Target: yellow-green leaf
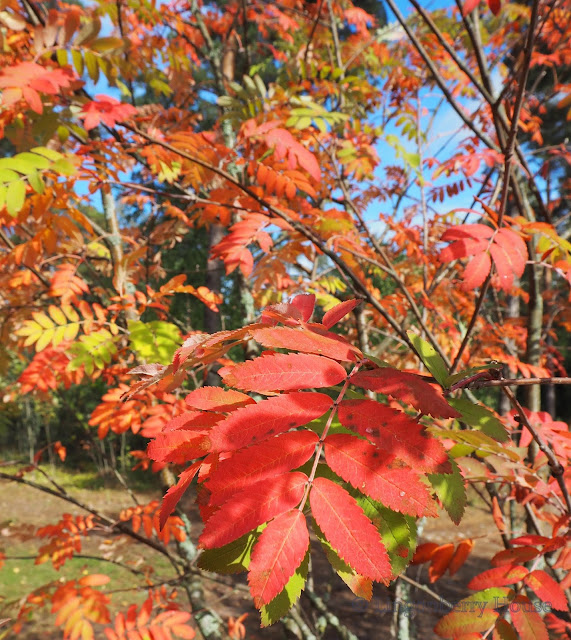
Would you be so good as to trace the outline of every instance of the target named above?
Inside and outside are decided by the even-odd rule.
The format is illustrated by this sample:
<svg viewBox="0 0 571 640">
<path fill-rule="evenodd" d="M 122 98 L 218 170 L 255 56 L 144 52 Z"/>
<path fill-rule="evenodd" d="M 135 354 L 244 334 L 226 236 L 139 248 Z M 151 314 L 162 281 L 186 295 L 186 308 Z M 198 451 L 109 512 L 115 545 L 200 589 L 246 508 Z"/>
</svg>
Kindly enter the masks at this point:
<svg viewBox="0 0 571 640">
<path fill-rule="evenodd" d="M 13 216 L 17 215 L 24 205 L 26 193 L 26 184 L 20 180 L 11 183 L 7 186 L 6 197 L 6 207 L 9 214 Z"/>
<path fill-rule="evenodd" d="M 58 49 L 56 52 L 56 57 L 59 65 L 63 67 L 67 66 L 68 62 L 67 51 L 64 49 Z"/>
<path fill-rule="evenodd" d="M 71 52 L 73 64 L 75 69 L 77 73 L 80 78 L 83 74 L 84 68 L 84 62 L 82 54 L 79 50 L 73 49 Z"/>
<path fill-rule="evenodd" d="M 444 361 L 432 346 L 413 331 L 407 331 L 408 336 L 428 370 L 440 384 L 444 386 L 448 378 L 448 370 Z"/>
</svg>

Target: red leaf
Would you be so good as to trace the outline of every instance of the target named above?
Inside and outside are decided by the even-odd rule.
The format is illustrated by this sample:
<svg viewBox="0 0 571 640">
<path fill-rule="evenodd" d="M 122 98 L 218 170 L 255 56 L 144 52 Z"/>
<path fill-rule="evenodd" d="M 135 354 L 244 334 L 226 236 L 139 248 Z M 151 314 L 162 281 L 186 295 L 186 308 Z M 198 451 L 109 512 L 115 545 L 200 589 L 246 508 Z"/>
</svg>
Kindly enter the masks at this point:
<svg viewBox="0 0 571 640">
<path fill-rule="evenodd" d="M 450 473 L 451 469 L 447 454 L 442 444 L 438 440 L 424 435 L 424 427 L 401 412 L 388 407 L 372 400 L 343 400 L 338 408 L 339 419 L 344 426 L 365 437 L 375 445 L 406 462 L 412 468 L 417 470 L 438 473 Z"/>
<path fill-rule="evenodd" d="M 206 455 L 211 448 L 209 439 L 206 432 L 195 432 L 179 430 L 164 434 L 161 434 L 154 440 L 149 443 L 147 454 L 149 458 L 158 462 L 173 462 L 178 464 L 182 464 L 190 460 Z"/>
<path fill-rule="evenodd" d="M 304 425 L 321 416 L 331 408 L 333 400 L 324 394 L 311 392 L 293 392 L 268 398 L 258 403 L 237 410 L 212 429 L 210 436 L 213 448 L 219 451 L 229 451 L 238 449 L 279 433 Z"/>
<path fill-rule="evenodd" d="M 425 414 L 429 414 L 435 417 L 460 417 L 459 413 L 448 404 L 440 391 L 417 375 L 388 367 L 371 370 L 360 371 L 351 377 L 351 383 L 376 392 L 388 395 L 411 405 L 416 409 Z"/>
<path fill-rule="evenodd" d="M 327 463 L 333 471 L 361 492 L 393 510 L 409 515 L 420 517 L 424 515 L 436 516 L 437 512 L 426 485 L 421 482 L 418 476 L 411 468 L 396 460 L 395 456 L 383 451 L 366 441 L 348 434 L 332 434 L 325 439 L 325 454 Z"/>
<path fill-rule="evenodd" d="M 552 637 L 562 640 L 571 637 L 571 624 L 552 613 L 548 613 L 544 618 L 548 628 L 552 633 Z M 514 635 L 514 640 L 518 640 L 517 639 Z"/>
<path fill-rule="evenodd" d="M 316 158 L 313 154 L 294 138 L 290 132 L 281 128 L 275 128 L 267 133 L 265 137 L 266 144 L 270 147 L 275 149 L 276 159 L 283 159 L 287 155 L 290 162 L 290 169 L 295 168 L 295 160 L 304 169 L 308 172 L 315 181 L 319 182 L 321 177 L 321 172 Z M 293 158 L 293 167 L 291 164 Z"/>
<path fill-rule="evenodd" d="M 507 549 L 499 552 L 493 556 L 490 562 L 494 567 L 498 567 L 508 565 L 512 565 L 518 563 L 522 564 L 538 556 L 539 552 L 532 547 L 524 546 L 523 547 Z"/>
<path fill-rule="evenodd" d="M 465 290 L 472 290 L 482 285 L 489 273 L 491 268 L 491 259 L 488 253 L 483 253 L 474 257 L 467 266 L 464 272 L 464 281 L 461 287 Z"/>
<path fill-rule="evenodd" d="M 191 411 L 187 411 L 166 422 L 162 428 L 162 432 L 165 433 L 180 430 L 184 430 L 188 431 L 195 430 L 203 430 L 208 429 L 222 420 L 224 417 L 203 412 Z"/>
<path fill-rule="evenodd" d="M 510 543 L 517 546 L 522 545 L 528 545 L 526 546 L 535 545 L 545 545 L 552 540 L 548 537 L 530 534 L 527 534 L 511 539 Z"/>
<path fill-rule="evenodd" d="M 378 531 L 347 491 L 326 478 L 317 477 L 313 482 L 309 497 L 312 513 L 319 527 L 338 555 L 358 573 L 373 580 L 388 583 L 392 576 L 389 558 Z"/>
<path fill-rule="evenodd" d="M 518 633 L 521 640 L 549 640 L 548 632 L 544 622 L 537 612 L 531 600 L 525 596 L 518 595 L 511 604 L 509 608 L 513 624 Z"/>
<path fill-rule="evenodd" d="M 315 388 L 331 386 L 338 384 L 345 379 L 347 374 L 341 365 L 327 358 L 315 355 L 305 354 L 267 354 L 253 360 L 242 363 L 232 367 L 225 367 L 219 370 L 225 384 L 247 391 L 269 392 L 279 390 L 295 390 L 307 388 Z"/>
<path fill-rule="evenodd" d="M 457 547 L 449 566 L 449 573 L 452 577 L 459 569 L 463 565 L 470 554 L 474 546 L 474 541 L 471 539 L 465 539 L 460 542 Z"/>
<path fill-rule="evenodd" d="M 62 88 L 69 87 L 73 77 L 73 72 L 57 68 L 52 70 L 32 62 L 24 62 L 4 68 L 0 77 L 0 89 L 3 89 L 2 98 L 5 106 L 11 106 L 23 97 L 31 108 L 38 113 L 42 113 L 43 107 L 38 92 L 53 95 L 60 93 Z"/>
<path fill-rule="evenodd" d="M 248 488 L 234 496 L 209 518 L 199 539 L 199 545 L 204 548 L 218 548 L 233 541 L 271 519 L 297 506 L 303 496 L 308 477 L 300 472 L 294 472 L 272 478 L 268 478 Z"/>
<path fill-rule="evenodd" d="M 256 607 L 260 607 L 268 603 L 280 593 L 303 560 L 309 546 L 309 535 L 305 518 L 300 510 L 294 509 L 277 517 L 269 523 L 260 536 L 253 549 L 248 578 L 251 593 Z"/>
<path fill-rule="evenodd" d="M 314 452 L 318 437 L 314 432 L 305 430 L 285 433 L 237 452 L 230 458 L 221 461 L 216 469 L 211 474 L 204 485 L 212 492 L 210 505 L 218 505 L 224 502 L 233 494 L 261 480 L 279 475 L 296 468 L 305 463 Z"/>
<path fill-rule="evenodd" d="M 122 103 L 116 99 L 105 95 L 97 95 L 94 100 L 85 104 L 79 117 L 84 119 L 84 126 L 86 130 L 94 129 L 101 121 L 109 127 L 114 127 L 116 123 L 129 118 L 137 113 L 136 108 L 131 105 Z"/>
<path fill-rule="evenodd" d="M 470 242 L 474 242 L 480 240 L 487 240 L 491 238 L 495 230 L 486 225 L 480 224 L 464 224 L 447 229 L 442 236 L 442 241 L 461 242 L 465 241 L 469 244 L 465 245 L 461 244 L 457 247 L 454 245 L 443 250 L 444 253 L 450 250 L 454 252 L 463 251 L 456 255 L 452 259 L 459 257 L 464 257 L 468 255 L 473 255 L 478 252 L 478 245 L 471 245 Z M 470 247 L 474 247 L 474 253 L 470 254 L 465 251 L 471 251 Z M 468 249 L 460 249 L 466 247 Z"/>
<path fill-rule="evenodd" d="M 110 576 L 103 574 L 93 574 L 80 578 L 77 583 L 83 587 L 88 587 L 101 586 L 107 584 L 110 580 Z"/>
<path fill-rule="evenodd" d="M 503 619 L 498 619 L 495 624 L 493 635 L 493 640 L 518 640 L 517 634 L 515 630 L 510 623 Z"/>
<path fill-rule="evenodd" d="M 494 238 L 494 244 L 491 245 L 490 250 L 497 272 L 499 282 L 498 288 L 509 291 L 513 285 L 514 280 L 514 276 L 521 277 L 524 272 L 528 255 L 525 243 L 521 237 L 516 233 L 508 229 L 503 228 L 498 230 Z"/>
<path fill-rule="evenodd" d="M 160 512 L 160 529 L 162 530 L 169 516 L 173 511 L 198 471 L 201 465 L 202 461 L 200 460 L 193 464 L 179 475 L 179 479 L 177 484 L 169 488 L 163 499 Z"/>
<path fill-rule="evenodd" d="M 417 548 L 411 561 L 411 564 L 415 565 L 418 564 L 422 564 L 430 560 L 435 552 L 439 547 L 438 543 L 430 542 L 420 544 Z"/>
<path fill-rule="evenodd" d="M 288 326 L 299 326 L 302 321 L 302 313 L 298 307 L 294 306 L 290 303 L 280 303 L 266 307 L 262 313 L 261 319 L 263 324 L 270 324 L 275 326 L 279 321 Z"/>
<path fill-rule="evenodd" d="M 430 583 L 436 582 L 447 570 L 454 554 L 454 546 L 451 542 L 438 547 L 432 555 L 431 562 L 429 569 L 429 579 Z"/>
<path fill-rule="evenodd" d="M 542 570 L 534 570 L 525 577 L 524 581 L 526 585 L 532 589 L 539 599 L 550 604 L 553 609 L 564 611 L 568 611 L 568 606 L 566 597 L 562 588 L 552 577 Z"/>
<path fill-rule="evenodd" d="M 520 581 L 528 574 L 528 570 L 522 566 L 507 565 L 498 567 L 484 571 L 473 578 L 468 584 L 468 588 L 474 590 L 478 590 L 500 586 L 515 584 Z"/>
<path fill-rule="evenodd" d="M 481 0 L 465 0 L 462 12 L 463 16 L 465 16 L 472 12 L 478 5 L 480 1 Z"/>
<path fill-rule="evenodd" d="M 506 531 L 506 527 L 503 515 L 497 497 L 493 495 L 492 502 L 492 513 L 493 519 L 500 533 L 504 533 Z"/>
<path fill-rule="evenodd" d="M 316 296 L 313 294 L 301 294 L 296 296 L 291 300 L 290 304 L 301 312 L 302 318 L 304 322 L 309 322 L 314 310 L 315 306 Z"/>
<path fill-rule="evenodd" d="M 328 330 L 354 309 L 361 301 L 357 299 L 352 299 L 340 303 L 325 313 L 322 320 L 322 323 Z"/>
<path fill-rule="evenodd" d="M 271 348 L 282 348 L 325 356 L 336 360 L 355 361 L 358 350 L 343 338 L 332 333 L 321 334 L 303 327 L 298 328 L 282 327 L 269 327 L 252 331 L 252 337 L 263 346 Z"/>
<path fill-rule="evenodd" d="M 497 605 L 496 599 L 506 598 L 514 592 L 507 588 L 494 589 L 493 598 L 485 592 L 479 592 L 456 603 L 454 610 L 440 619 L 434 629 L 437 634 L 443 638 L 458 639 L 463 638 L 464 634 L 484 632 L 493 626 L 499 615 L 494 609 Z"/>
<path fill-rule="evenodd" d="M 463 286 L 464 290 L 471 290 L 483 284 L 490 271 L 493 259 L 497 272 L 497 278 L 494 286 L 507 291 L 513 286 L 514 276 L 520 277 L 523 273 L 527 258 L 527 248 L 521 237 L 513 231 L 505 228 L 497 230 L 482 224 L 466 224 L 449 229 L 442 235 L 442 240 L 453 243 L 441 251 L 440 258 L 442 262 L 449 262 L 453 260 L 474 256 L 465 269 Z"/>
<path fill-rule="evenodd" d="M 190 392 L 185 399 L 186 403 L 192 408 L 209 411 L 224 412 L 229 412 L 244 406 L 255 403 L 255 400 L 247 395 L 234 390 L 225 390 L 219 387 L 215 387 L 205 386 Z"/>
<path fill-rule="evenodd" d="M 490 9 L 494 15 L 498 15 L 501 9 L 501 0 L 487 0 L 488 5 Z"/>
</svg>

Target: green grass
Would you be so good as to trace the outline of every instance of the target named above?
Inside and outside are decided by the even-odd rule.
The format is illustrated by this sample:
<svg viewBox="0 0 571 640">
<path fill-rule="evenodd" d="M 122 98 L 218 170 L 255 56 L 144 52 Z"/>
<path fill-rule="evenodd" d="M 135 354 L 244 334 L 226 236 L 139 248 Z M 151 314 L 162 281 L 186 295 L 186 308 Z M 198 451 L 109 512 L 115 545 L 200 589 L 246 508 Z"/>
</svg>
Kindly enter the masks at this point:
<svg viewBox="0 0 571 640">
<path fill-rule="evenodd" d="M 78 579 L 87 574 L 102 573 L 110 577 L 110 582 L 106 585 L 104 590 L 112 590 L 129 589 L 137 585 L 145 586 L 144 576 L 135 575 L 127 569 L 112 563 L 96 559 L 74 558 L 69 560 L 57 571 L 50 562 L 38 565 L 34 565 L 35 549 L 29 544 L 11 546 L 7 551 L 6 556 L 31 556 L 30 559 L 7 559 L 4 566 L 0 572 L 0 594 L 9 600 L 19 599 L 34 590 L 48 583 L 58 580 L 62 582 L 74 579 Z M 168 577 L 174 577 L 174 571 L 167 559 L 157 553 L 150 552 L 152 556 L 152 565 L 154 572 L 151 578 Z M 149 554 L 145 551 L 147 565 L 150 559 Z M 138 546 L 139 553 L 144 551 Z M 128 558 L 122 561 L 127 564 Z M 145 589 L 141 593 L 145 595 Z"/>
<path fill-rule="evenodd" d="M 31 556 L 30 559 L 7 559 L 0 573 L 0 618 L 16 618 L 23 599 L 35 590 L 54 582 L 78 579 L 86 575 L 100 573 L 109 576 L 110 581 L 98 589 L 111 597 L 109 608 L 112 620 L 119 611 L 125 611 L 132 604 L 140 606 L 148 596 L 148 586 L 143 575 L 135 575 L 128 569 L 106 561 L 76 557 L 69 560 L 57 571 L 50 561 L 40 565 L 33 564 L 37 549 L 29 540 L 25 543 L 12 545 L 5 550 L 7 556 Z M 174 577 L 175 573 L 167 559 L 163 556 L 139 545 L 135 545 L 125 550 L 122 562 L 134 566 L 136 558 L 143 555 L 145 565 L 151 565 L 153 570 L 149 576 L 152 582 L 157 582 Z M 55 627 L 48 602 L 47 608 L 36 610 L 25 624 L 23 632 L 19 637 L 27 640 L 40 637 L 47 639 L 62 638 L 61 629 Z M 95 548 L 92 553 L 102 553 Z M 143 569 L 138 563 L 136 568 Z M 96 546 L 90 543 L 90 547 Z"/>
<path fill-rule="evenodd" d="M 94 467 L 87 467 L 83 469 L 75 469 L 60 465 L 43 464 L 38 467 L 57 483 L 67 490 L 82 489 L 96 491 L 106 489 L 123 489 L 122 485 L 113 472 L 103 475 Z M 151 473 L 139 470 L 135 471 L 128 470 L 124 476 L 126 482 L 130 489 L 137 491 L 148 491 L 157 490 L 159 485 L 157 477 Z M 44 474 L 35 470 L 25 474 L 26 479 L 47 486 L 52 486 Z M 7 465 L 0 467 L 0 471 L 9 474 L 16 474 L 25 465 Z"/>
</svg>

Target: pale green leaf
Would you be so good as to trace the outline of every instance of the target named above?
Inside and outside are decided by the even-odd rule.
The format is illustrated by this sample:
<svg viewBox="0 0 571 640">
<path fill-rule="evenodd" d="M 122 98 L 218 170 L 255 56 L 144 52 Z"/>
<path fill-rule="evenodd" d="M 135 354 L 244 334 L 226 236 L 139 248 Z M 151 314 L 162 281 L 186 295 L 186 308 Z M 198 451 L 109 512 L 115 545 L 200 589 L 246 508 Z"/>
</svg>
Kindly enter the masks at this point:
<svg viewBox="0 0 571 640">
<path fill-rule="evenodd" d="M 35 172 L 31 173 L 27 176 L 29 184 L 30 184 L 36 193 L 41 194 L 45 191 L 45 185 L 39 172 L 35 171 Z"/>
<path fill-rule="evenodd" d="M 351 489 L 350 493 L 354 496 L 366 515 L 370 519 L 380 532 L 383 543 L 389 556 L 393 573 L 398 576 L 406 567 L 412 558 L 416 545 L 416 527 L 414 519 L 393 511 L 355 490 Z"/>
<path fill-rule="evenodd" d="M 475 404 L 464 398 L 449 398 L 449 402 L 461 415 L 461 421 L 484 432 L 484 433 L 498 441 L 503 442 L 508 439 L 508 433 L 501 421 L 488 409 L 482 406 Z"/>
<path fill-rule="evenodd" d="M 222 547 L 214 549 L 207 549 L 202 552 L 198 561 L 198 566 L 204 570 L 224 574 L 232 574 L 241 572 L 247 570 L 250 564 L 252 548 L 261 532 L 267 525 L 263 524 L 255 530 Z"/>
<path fill-rule="evenodd" d="M 96 84 L 99 79 L 99 68 L 98 59 L 96 55 L 91 51 L 87 50 L 84 54 L 84 59 L 88 74 L 91 80 Z"/>
<path fill-rule="evenodd" d="M 13 216 L 17 215 L 24 205 L 26 194 L 26 184 L 21 180 L 10 183 L 7 187 L 6 196 L 6 207 L 9 214 Z"/>
<path fill-rule="evenodd" d="M 62 158 L 56 162 L 52 165 L 52 169 L 61 174 L 64 175 L 70 176 L 76 173 L 76 168 L 74 164 L 70 160 L 66 158 Z"/>
<path fill-rule="evenodd" d="M 62 154 L 56 151 L 46 147 L 35 147 L 31 149 L 33 153 L 44 157 L 53 162 L 55 162 L 64 157 Z"/>
<path fill-rule="evenodd" d="M 154 362 L 169 363 L 172 359 L 175 351 L 181 343 L 181 334 L 179 329 L 173 324 L 160 321 L 154 321 L 146 323 L 139 321 L 130 321 L 128 326 L 130 334 L 130 345 L 140 359 Z"/>
<path fill-rule="evenodd" d="M 90 48 L 95 51 L 101 53 L 108 53 L 114 51 L 123 49 L 125 47 L 125 43 L 122 38 L 114 37 L 102 37 L 97 39 L 90 44 Z"/>
<path fill-rule="evenodd" d="M 480 372 L 485 371 L 495 371 L 500 370 L 504 367 L 502 363 L 493 362 L 489 364 L 473 367 L 470 368 L 449 376 L 448 377 L 445 386 L 448 388 L 452 387 L 455 384 Z"/>
<path fill-rule="evenodd" d="M 14 171 L 10 169 L 6 168 L 0 168 L 0 183 L 6 183 L 13 182 L 16 180 L 20 180 L 20 175 Z"/>
<path fill-rule="evenodd" d="M 467 499 L 464 481 L 458 466 L 454 460 L 449 460 L 454 472 L 450 474 L 428 474 L 428 478 L 438 497 L 454 523 L 458 525 L 460 522 L 465 510 Z"/>
<path fill-rule="evenodd" d="M 407 331 L 408 336 L 428 370 L 441 385 L 445 385 L 448 375 L 448 370 L 446 365 L 442 358 L 430 344 L 413 331 Z"/>
<path fill-rule="evenodd" d="M 273 624 L 282 618 L 288 612 L 298 599 L 305 585 L 307 578 L 309 562 L 309 550 L 304 559 L 284 588 L 271 602 L 261 607 L 261 626 L 265 627 Z"/>
</svg>

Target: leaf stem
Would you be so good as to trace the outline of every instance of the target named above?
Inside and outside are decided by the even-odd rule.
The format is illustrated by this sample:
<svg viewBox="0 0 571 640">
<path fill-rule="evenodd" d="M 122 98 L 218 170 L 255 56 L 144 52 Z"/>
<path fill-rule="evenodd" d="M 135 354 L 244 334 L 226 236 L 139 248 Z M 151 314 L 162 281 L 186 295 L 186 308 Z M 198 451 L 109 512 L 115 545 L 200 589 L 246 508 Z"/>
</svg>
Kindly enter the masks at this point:
<svg viewBox="0 0 571 640">
<path fill-rule="evenodd" d="M 337 398 L 334 403 L 318 444 L 313 465 L 310 473 L 303 497 L 297 510 L 303 511 L 305 504 L 307 500 L 312 483 L 315 478 L 316 472 L 324 445 L 324 441 L 327 436 L 338 407 L 346 392 L 350 382 L 351 377 L 357 372 L 362 365 L 364 361 L 357 362 L 352 371 L 346 378 Z"/>
</svg>

